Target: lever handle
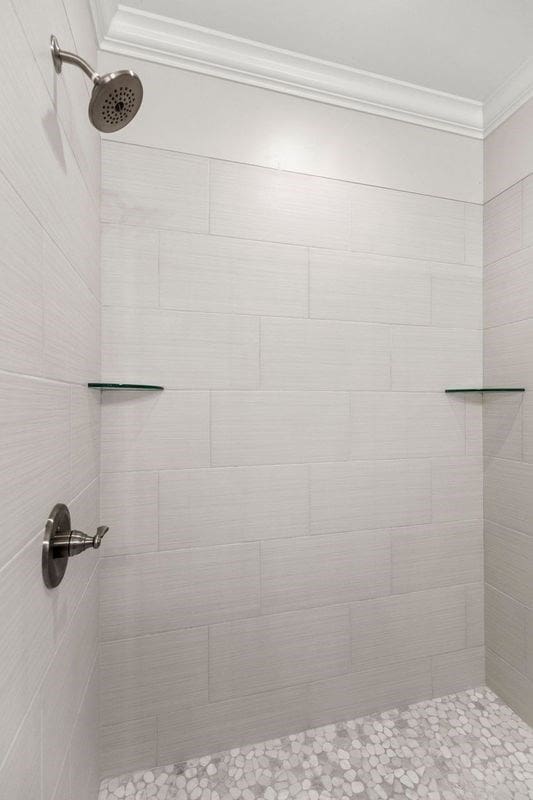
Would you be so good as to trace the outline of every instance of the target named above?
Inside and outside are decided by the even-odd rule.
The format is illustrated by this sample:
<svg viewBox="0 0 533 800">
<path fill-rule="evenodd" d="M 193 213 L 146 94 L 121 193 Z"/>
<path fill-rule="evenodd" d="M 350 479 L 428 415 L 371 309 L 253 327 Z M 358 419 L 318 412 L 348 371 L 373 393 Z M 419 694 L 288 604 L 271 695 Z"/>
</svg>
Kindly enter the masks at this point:
<svg viewBox="0 0 533 800">
<path fill-rule="evenodd" d="M 72 530 L 69 508 L 65 504 L 59 503 L 54 506 L 46 522 L 42 548 L 42 572 L 45 585 L 49 588 L 53 588 L 59 585 L 65 573 L 69 557 L 80 554 L 89 548 L 98 549 L 101 545 L 102 540 L 110 528 L 104 525 L 98 527 L 95 536 L 90 536 L 80 531 Z"/>
<path fill-rule="evenodd" d="M 54 558 L 60 558 L 66 556 L 71 557 L 79 554 L 90 548 L 99 549 L 103 538 L 110 528 L 107 526 L 98 526 L 95 536 L 90 536 L 80 531 L 75 530 L 67 531 L 55 535 L 53 542 L 53 548 Z"/>
<path fill-rule="evenodd" d="M 102 525 L 104 526 L 99 526 L 93 540 L 93 546 L 96 550 L 100 547 L 102 539 L 109 530 L 108 526 Z"/>
</svg>

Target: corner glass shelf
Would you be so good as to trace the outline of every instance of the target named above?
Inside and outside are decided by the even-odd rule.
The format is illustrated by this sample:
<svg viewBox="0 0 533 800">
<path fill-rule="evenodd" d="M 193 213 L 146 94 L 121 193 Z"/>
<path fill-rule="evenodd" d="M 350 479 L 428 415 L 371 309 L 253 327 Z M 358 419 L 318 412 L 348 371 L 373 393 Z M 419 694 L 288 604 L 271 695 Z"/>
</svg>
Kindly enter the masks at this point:
<svg viewBox="0 0 533 800">
<path fill-rule="evenodd" d="M 89 388 L 98 389 L 104 391 L 160 391 L 165 390 L 163 386 L 154 385 L 138 384 L 116 383 L 92 382 L 87 384 Z"/>
<path fill-rule="evenodd" d="M 509 387 L 482 387 L 480 388 L 458 388 L 446 389 L 445 393 L 485 393 L 493 392 L 525 392 L 525 388 Z"/>
</svg>

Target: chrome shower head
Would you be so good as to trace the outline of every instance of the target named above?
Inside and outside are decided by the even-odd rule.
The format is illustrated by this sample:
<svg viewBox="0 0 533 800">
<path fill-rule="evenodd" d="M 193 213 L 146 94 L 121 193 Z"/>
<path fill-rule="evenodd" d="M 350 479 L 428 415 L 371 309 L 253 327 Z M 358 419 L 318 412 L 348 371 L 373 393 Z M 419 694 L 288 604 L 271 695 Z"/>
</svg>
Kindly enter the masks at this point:
<svg viewBox="0 0 533 800">
<path fill-rule="evenodd" d="M 88 110 L 90 120 L 94 127 L 103 132 L 112 132 L 117 131 L 126 126 L 136 115 L 141 105 L 143 96 L 143 87 L 140 79 L 132 70 L 123 70 L 103 75 L 96 73 L 82 58 L 75 54 L 60 49 L 57 39 L 52 34 L 51 39 L 51 51 L 56 72 L 60 73 L 64 62 L 78 66 L 94 82 Z"/>
</svg>

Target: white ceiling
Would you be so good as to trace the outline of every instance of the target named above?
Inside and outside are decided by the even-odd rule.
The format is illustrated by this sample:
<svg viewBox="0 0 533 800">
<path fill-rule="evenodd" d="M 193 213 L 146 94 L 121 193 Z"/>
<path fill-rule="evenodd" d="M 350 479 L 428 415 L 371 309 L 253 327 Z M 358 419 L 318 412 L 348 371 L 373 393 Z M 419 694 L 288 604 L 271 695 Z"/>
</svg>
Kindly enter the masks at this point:
<svg viewBox="0 0 533 800">
<path fill-rule="evenodd" d="M 437 90 L 480 101 L 484 100 L 533 54 L 533 0 L 262 0 L 125 0 L 126 5 L 252 40 Z"/>
</svg>

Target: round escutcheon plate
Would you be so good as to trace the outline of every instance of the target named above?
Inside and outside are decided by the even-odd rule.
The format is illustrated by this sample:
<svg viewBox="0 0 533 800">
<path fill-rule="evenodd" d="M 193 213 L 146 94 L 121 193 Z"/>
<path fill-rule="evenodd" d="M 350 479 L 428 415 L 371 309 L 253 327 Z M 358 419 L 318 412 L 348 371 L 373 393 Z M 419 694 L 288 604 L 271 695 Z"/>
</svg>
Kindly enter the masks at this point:
<svg viewBox="0 0 533 800">
<path fill-rule="evenodd" d="M 42 572 L 45 585 L 49 588 L 53 588 L 59 585 L 65 573 L 68 562 L 68 556 L 64 556 L 54 557 L 53 548 L 53 543 L 55 534 L 69 532 L 71 529 L 71 520 L 69 510 L 66 505 L 59 503 L 54 506 L 46 523 L 42 549 Z"/>
</svg>

